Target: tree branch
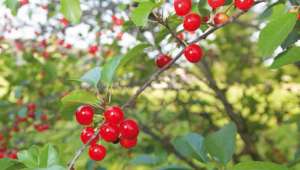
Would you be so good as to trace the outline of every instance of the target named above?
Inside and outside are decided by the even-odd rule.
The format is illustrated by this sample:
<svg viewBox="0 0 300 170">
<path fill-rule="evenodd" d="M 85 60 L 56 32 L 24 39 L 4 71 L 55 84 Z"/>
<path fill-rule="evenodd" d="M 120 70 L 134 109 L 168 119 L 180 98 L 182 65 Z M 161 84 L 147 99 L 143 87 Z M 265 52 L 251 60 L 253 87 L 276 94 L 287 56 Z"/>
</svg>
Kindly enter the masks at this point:
<svg viewBox="0 0 300 170">
<path fill-rule="evenodd" d="M 183 48 L 174 58 L 173 60 L 162 68 L 153 73 L 149 78 L 135 93 L 121 108 L 125 109 L 131 106 L 137 98 L 146 88 L 150 86 L 152 82 L 156 80 L 160 75 L 162 73 L 167 70 L 182 56 L 183 52 Z M 199 41 L 204 39 L 208 36 L 213 33 L 217 30 L 227 25 L 228 24 L 233 22 L 238 18 L 245 13 L 247 13 L 245 11 L 241 11 L 235 15 L 230 18 L 229 21 L 219 26 L 210 28 L 200 36 L 194 40 L 189 43 L 190 44 L 199 42 Z M 99 132 L 97 129 L 97 131 L 92 138 L 91 137 L 87 144 L 82 145 L 78 150 L 70 162 L 68 168 L 69 170 L 73 170 L 72 169 L 76 161 L 80 156 L 83 152 L 84 150 L 89 144 L 96 136 Z M 167 28 L 173 36 L 177 34 L 172 30 Z M 260 3 L 265 1 L 263 0 L 259 1 L 256 1 L 255 5 L 259 4 Z M 176 150 L 172 152 L 179 157 L 177 152 Z M 183 157 L 182 160 L 186 159 L 186 163 L 188 160 L 188 162 L 190 161 Z M 178 36 L 175 36 L 176 40 L 178 40 Z M 179 41 L 181 45 L 182 45 L 182 41 Z M 169 143 L 168 146 L 170 145 Z"/>
</svg>

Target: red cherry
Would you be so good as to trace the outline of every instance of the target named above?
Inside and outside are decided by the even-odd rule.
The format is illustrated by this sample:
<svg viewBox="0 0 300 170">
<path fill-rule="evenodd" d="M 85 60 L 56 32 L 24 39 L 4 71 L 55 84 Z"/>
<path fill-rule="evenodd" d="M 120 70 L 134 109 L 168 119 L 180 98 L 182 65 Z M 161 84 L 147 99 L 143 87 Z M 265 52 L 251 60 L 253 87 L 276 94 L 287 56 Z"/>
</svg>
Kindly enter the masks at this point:
<svg viewBox="0 0 300 170">
<path fill-rule="evenodd" d="M 121 122 L 120 127 L 120 133 L 122 138 L 125 139 L 123 138 L 129 139 L 133 139 L 137 137 L 139 133 L 139 129 L 138 125 L 135 120 L 130 119 L 128 119 Z"/>
<path fill-rule="evenodd" d="M 91 145 L 89 149 L 89 155 L 90 159 L 97 161 L 101 161 L 103 158 L 104 160 L 104 158 L 106 154 L 106 150 L 104 146 L 97 144 L 93 144 L 95 145 Z"/>
<path fill-rule="evenodd" d="M 298 15 L 298 19 L 300 22 L 300 12 Z"/>
<path fill-rule="evenodd" d="M 119 18 L 114 15 L 113 14 L 112 19 L 114 24 L 118 26 L 124 25 L 122 24 L 124 23 L 123 19 Z"/>
<path fill-rule="evenodd" d="M 175 11 L 178 16 L 184 16 L 189 13 L 189 12 L 191 9 L 192 5 L 192 1 L 190 0 L 175 0 L 174 3 L 174 7 Z"/>
<path fill-rule="evenodd" d="M 83 129 L 80 136 L 82 142 L 85 144 L 89 141 L 89 139 L 93 136 L 95 132 L 93 128 L 91 127 L 86 127 L 88 128 Z M 99 139 L 99 135 L 98 135 L 89 143 L 91 144 L 95 144 L 97 143 Z"/>
<path fill-rule="evenodd" d="M 170 62 L 172 61 L 172 58 L 167 55 L 161 54 L 156 58 L 156 60 L 155 61 L 158 68 L 162 68 Z"/>
<path fill-rule="evenodd" d="M 196 63 L 201 60 L 202 56 L 203 56 L 203 52 L 201 47 L 199 45 L 195 44 L 192 44 L 188 46 L 184 49 L 184 54 L 187 60 L 193 63 Z"/>
<path fill-rule="evenodd" d="M 184 17 L 184 21 L 183 26 L 186 31 L 194 31 L 198 29 L 201 25 L 201 16 L 195 13 L 191 13 L 189 14 Z"/>
<path fill-rule="evenodd" d="M 36 131 L 41 132 L 43 132 L 49 129 L 49 125 L 45 124 L 36 124 L 35 126 L 34 124 L 34 129 L 35 127 Z"/>
<path fill-rule="evenodd" d="M 34 112 L 36 109 L 36 105 L 33 103 L 29 103 L 27 106 L 28 111 L 30 112 Z"/>
<path fill-rule="evenodd" d="M 19 123 L 26 122 L 27 121 L 27 117 L 22 117 L 18 115 L 16 115 L 16 121 Z"/>
<path fill-rule="evenodd" d="M 6 156 L 4 152 L 0 152 L 0 159 L 5 158 L 5 156 Z"/>
<path fill-rule="evenodd" d="M 8 158 L 13 159 L 17 159 L 17 153 L 18 151 L 14 149 L 15 150 L 10 151 L 10 152 L 7 156 Z"/>
<path fill-rule="evenodd" d="M 31 111 L 27 113 L 28 117 L 34 119 L 35 117 L 35 112 Z"/>
<path fill-rule="evenodd" d="M 253 5 L 254 4 L 254 0 L 235 0 L 234 2 L 236 7 L 241 10 L 246 11 L 250 9 Z"/>
<path fill-rule="evenodd" d="M 109 122 L 113 124 L 119 124 L 124 118 L 124 114 L 122 110 L 119 106 L 111 106 L 113 107 L 109 107 L 104 113 L 104 117 L 107 123 L 108 122 Z"/>
<path fill-rule="evenodd" d="M 65 48 L 70 49 L 72 48 L 72 44 L 67 43 L 65 46 Z"/>
<path fill-rule="evenodd" d="M 93 45 L 89 47 L 88 52 L 93 55 L 95 55 L 98 50 L 98 46 L 97 45 Z"/>
<path fill-rule="evenodd" d="M 91 106 L 87 105 L 83 105 L 81 106 L 77 109 L 77 110 L 75 114 L 76 114 L 76 119 L 79 124 L 84 125 L 89 125 L 93 122 L 94 110 Z"/>
<path fill-rule="evenodd" d="M 19 2 L 21 6 L 25 5 L 29 3 L 29 0 L 19 0 Z"/>
<path fill-rule="evenodd" d="M 42 121 L 47 121 L 48 119 L 48 115 L 46 114 L 42 114 L 41 113 L 40 118 Z"/>
<path fill-rule="evenodd" d="M 47 47 L 47 40 L 44 39 L 39 43 L 40 47 L 44 48 Z"/>
<path fill-rule="evenodd" d="M 216 15 L 215 13 L 214 20 L 214 24 L 218 26 L 223 24 L 227 22 L 229 20 L 229 16 L 227 14 L 223 13 L 217 13 Z"/>
<path fill-rule="evenodd" d="M 65 27 L 67 27 L 69 25 L 69 21 L 65 18 L 62 18 L 59 20 L 61 24 Z"/>
<path fill-rule="evenodd" d="M 104 140 L 108 142 L 113 142 L 117 140 L 119 136 L 119 129 L 117 125 L 110 123 L 104 123 L 100 128 L 99 135 L 100 133 L 100 135 L 103 139 Z"/>
<path fill-rule="evenodd" d="M 129 149 L 135 146 L 136 146 L 137 142 L 137 138 L 132 139 L 128 139 L 122 138 L 120 140 L 120 145 L 124 148 Z"/>
<path fill-rule="evenodd" d="M 211 5 L 211 8 L 215 9 L 219 7 L 224 5 L 225 4 L 225 0 L 209 0 L 207 1 L 209 5 L 210 7 Z"/>
<path fill-rule="evenodd" d="M 42 55 L 44 59 L 48 59 L 49 57 L 49 53 L 47 51 L 43 51 Z"/>
<path fill-rule="evenodd" d="M 57 42 L 61 47 L 64 43 L 64 40 L 62 38 L 61 40 L 57 40 Z"/>
</svg>

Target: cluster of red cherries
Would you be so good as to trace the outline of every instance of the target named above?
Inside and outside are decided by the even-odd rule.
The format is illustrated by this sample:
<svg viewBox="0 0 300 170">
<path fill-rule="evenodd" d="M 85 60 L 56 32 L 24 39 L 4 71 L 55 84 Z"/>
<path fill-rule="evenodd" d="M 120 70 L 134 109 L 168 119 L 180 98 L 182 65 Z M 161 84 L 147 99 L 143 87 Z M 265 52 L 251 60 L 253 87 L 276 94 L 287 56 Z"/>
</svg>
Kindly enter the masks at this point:
<svg viewBox="0 0 300 170">
<path fill-rule="evenodd" d="M 177 16 L 183 17 L 183 25 L 184 31 L 191 32 L 195 31 L 201 27 L 202 19 L 204 23 L 205 22 L 209 21 L 210 17 L 206 16 L 202 18 L 198 13 L 191 12 L 192 6 L 192 0 L 174 0 L 174 6 L 175 12 Z M 192 63 L 196 63 L 200 61 L 204 54 L 202 49 L 199 45 L 195 44 L 189 44 L 184 50 L 184 55 L 187 60 Z M 225 23 L 229 20 L 229 16 L 226 13 L 220 12 L 213 15 L 213 23 L 215 26 L 219 26 Z M 249 10 L 254 4 L 254 0 L 235 0 L 234 5 L 239 9 L 245 11 Z M 157 67 L 162 68 L 173 60 L 171 57 L 165 54 L 161 54 L 156 57 L 155 63 L 156 62 Z M 214 10 L 224 5 L 225 5 L 226 0 L 207 0 L 210 7 Z M 183 39 L 183 34 L 178 34 L 178 39 Z"/>
<path fill-rule="evenodd" d="M 89 105 L 82 105 L 77 109 L 75 114 L 77 122 L 81 125 L 87 126 L 82 130 L 80 137 L 81 141 L 86 145 L 90 141 L 89 152 L 89 156 L 91 160 L 99 161 L 103 159 L 106 155 L 106 148 L 102 145 L 97 143 L 100 139 L 100 137 L 103 141 L 115 144 L 119 143 L 124 148 L 129 149 L 134 147 L 137 143 L 137 139 L 139 132 L 139 127 L 136 121 L 131 119 L 124 119 L 124 113 L 119 106 L 113 106 L 106 109 L 103 114 L 104 119 L 104 123 L 99 126 L 99 133 L 95 134 L 97 128 L 92 127 L 95 112 L 93 107 Z"/>
</svg>

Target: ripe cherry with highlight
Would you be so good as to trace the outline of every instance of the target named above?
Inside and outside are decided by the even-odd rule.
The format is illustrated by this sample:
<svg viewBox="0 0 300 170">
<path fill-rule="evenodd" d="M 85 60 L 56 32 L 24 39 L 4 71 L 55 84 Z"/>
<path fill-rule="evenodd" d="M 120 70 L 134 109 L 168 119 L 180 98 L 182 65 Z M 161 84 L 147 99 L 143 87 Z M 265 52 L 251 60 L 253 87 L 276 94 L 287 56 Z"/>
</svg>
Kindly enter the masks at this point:
<svg viewBox="0 0 300 170">
<path fill-rule="evenodd" d="M 172 61 L 172 58 L 170 56 L 162 54 L 158 55 L 155 61 L 158 68 L 162 68 L 170 62 Z"/>
<path fill-rule="evenodd" d="M 183 26 L 186 31 L 190 31 L 191 32 L 197 30 L 201 25 L 201 16 L 195 13 L 191 13 L 189 14 L 184 17 L 184 21 Z"/>
<path fill-rule="evenodd" d="M 139 129 L 138 125 L 135 120 L 130 119 L 128 119 L 121 122 L 120 127 L 120 132 L 121 138 L 132 139 L 137 138 L 137 137 L 139 133 Z"/>
<path fill-rule="evenodd" d="M 104 117 L 107 123 L 108 122 L 114 124 L 119 124 L 120 122 L 124 120 L 124 114 L 122 110 L 119 106 L 113 106 L 106 109 L 106 111 L 104 113 Z"/>
<path fill-rule="evenodd" d="M 254 4 L 254 0 L 235 0 L 234 2 L 236 7 L 241 10 L 246 11 L 250 9 L 253 5 Z"/>
<path fill-rule="evenodd" d="M 84 125 L 89 125 L 93 122 L 94 110 L 91 106 L 87 105 L 83 105 L 81 106 L 77 109 L 77 110 L 75 114 L 76 114 L 76 119 L 79 124 Z"/>
<path fill-rule="evenodd" d="M 214 24 L 218 26 L 223 24 L 227 22 L 229 20 L 229 16 L 227 14 L 223 13 L 217 13 L 216 15 L 215 13 L 214 20 Z"/>
<path fill-rule="evenodd" d="M 210 7 L 214 9 L 218 8 L 219 7 L 224 5 L 225 4 L 225 0 L 209 0 L 207 1 Z"/>
<path fill-rule="evenodd" d="M 110 123 L 104 123 L 100 128 L 100 129 L 99 133 L 102 139 L 108 142 L 113 142 L 117 140 L 119 136 L 119 129 L 117 125 Z"/>
<path fill-rule="evenodd" d="M 105 147 L 99 144 L 93 144 L 95 145 L 91 145 L 89 149 L 89 155 L 90 159 L 97 161 L 99 161 L 103 160 L 106 155 L 106 151 Z"/>
<path fill-rule="evenodd" d="M 195 44 L 192 44 L 188 46 L 184 49 L 184 55 L 186 59 L 192 63 L 196 63 L 200 61 L 203 55 L 203 51 L 201 47 L 199 45 Z"/>
<path fill-rule="evenodd" d="M 191 9 L 192 5 L 192 1 L 190 0 L 175 0 L 174 3 L 174 7 L 175 11 L 178 16 L 184 16 L 189 13 L 189 12 Z"/>
<path fill-rule="evenodd" d="M 81 141 L 85 144 L 89 141 L 92 136 L 94 135 L 95 131 L 92 127 L 88 127 L 84 129 L 83 129 L 80 136 Z M 96 144 L 98 142 L 99 138 L 98 134 L 90 143 L 91 144 Z"/>
</svg>

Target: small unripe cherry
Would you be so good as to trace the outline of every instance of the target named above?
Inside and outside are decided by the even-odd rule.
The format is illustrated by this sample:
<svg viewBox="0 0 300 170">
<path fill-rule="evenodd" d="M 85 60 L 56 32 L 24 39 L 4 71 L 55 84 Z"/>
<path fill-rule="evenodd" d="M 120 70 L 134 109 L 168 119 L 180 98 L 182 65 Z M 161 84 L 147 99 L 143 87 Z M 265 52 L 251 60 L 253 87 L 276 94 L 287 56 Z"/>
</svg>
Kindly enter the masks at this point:
<svg viewBox="0 0 300 170">
<path fill-rule="evenodd" d="M 214 9 L 218 8 L 219 7 L 224 5 L 225 4 L 225 0 L 209 0 L 207 1 L 210 7 Z"/>
<path fill-rule="evenodd" d="M 199 45 L 195 44 L 192 44 L 188 46 L 184 49 L 184 55 L 188 61 L 190 61 L 192 63 L 196 63 L 200 61 L 203 55 L 203 51 L 201 47 Z"/>
<path fill-rule="evenodd" d="M 122 121 L 124 120 L 124 114 L 122 110 L 119 106 L 114 106 L 107 108 L 104 113 L 105 114 L 103 114 L 106 121 L 107 122 L 114 124 L 118 124 Z"/>
<path fill-rule="evenodd" d="M 108 142 L 113 142 L 117 140 L 119 136 L 119 127 L 117 125 L 110 123 L 107 122 L 102 125 L 101 125 L 99 133 L 102 139 Z"/>
<path fill-rule="evenodd" d="M 128 119 L 121 122 L 120 127 L 120 132 L 121 138 L 132 139 L 137 138 L 137 137 L 139 133 L 139 129 L 138 125 L 135 120 L 130 119 Z"/>
<path fill-rule="evenodd" d="M 188 14 L 191 9 L 192 5 L 192 1 L 190 0 L 175 0 L 174 3 L 174 7 L 175 11 L 178 16 L 183 16 L 187 14 Z"/>
<path fill-rule="evenodd" d="M 88 127 L 84 129 L 83 129 L 80 136 L 81 141 L 85 144 L 89 141 L 92 136 L 94 135 L 95 131 L 92 127 Z M 98 135 L 89 143 L 91 144 L 95 144 L 97 143 L 99 139 L 99 135 Z"/>
<path fill-rule="evenodd" d="M 172 61 L 172 58 L 167 55 L 161 54 L 159 55 L 158 55 L 155 61 L 158 68 L 162 68 L 170 62 Z"/>
<path fill-rule="evenodd" d="M 183 26 L 186 31 L 194 31 L 198 29 L 201 25 L 201 16 L 195 13 L 191 13 L 187 15 L 184 18 Z"/>
<path fill-rule="evenodd" d="M 253 5 L 254 4 L 254 0 L 235 0 L 234 3 L 237 8 L 241 10 L 246 11 L 250 9 Z"/>
<path fill-rule="evenodd" d="M 223 13 L 217 13 L 216 15 L 215 13 L 214 20 L 214 24 L 217 26 L 221 25 L 225 23 L 229 20 L 229 16 L 227 14 Z"/>
<path fill-rule="evenodd" d="M 93 122 L 94 110 L 91 106 L 87 105 L 83 105 L 81 106 L 77 109 L 76 114 L 75 112 L 77 122 L 82 125 L 89 125 Z"/>
<path fill-rule="evenodd" d="M 105 147 L 99 144 L 93 144 L 95 145 L 91 145 L 89 149 L 89 155 L 90 159 L 97 161 L 99 161 L 103 160 L 106 155 L 106 151 Z"/>
<path fill-rule="evenodd" d="M 120 145 L 124 148 L 129 149 L 134 147 L 135 145 L 136 147 L 137 142 L 137 138 L 131 139 L 121 138 L 120 141 Z"/>
</svg>

